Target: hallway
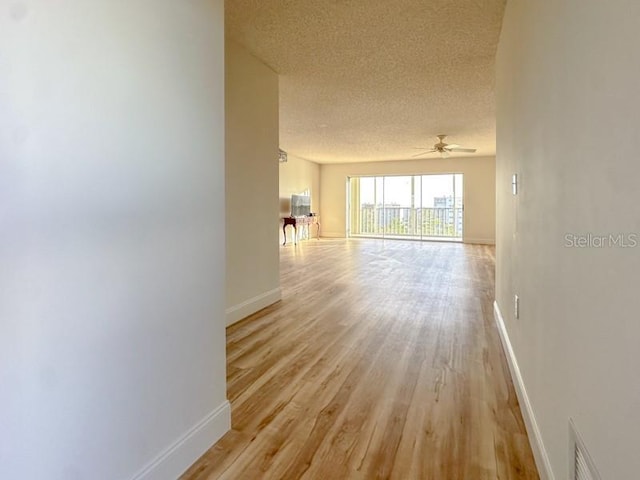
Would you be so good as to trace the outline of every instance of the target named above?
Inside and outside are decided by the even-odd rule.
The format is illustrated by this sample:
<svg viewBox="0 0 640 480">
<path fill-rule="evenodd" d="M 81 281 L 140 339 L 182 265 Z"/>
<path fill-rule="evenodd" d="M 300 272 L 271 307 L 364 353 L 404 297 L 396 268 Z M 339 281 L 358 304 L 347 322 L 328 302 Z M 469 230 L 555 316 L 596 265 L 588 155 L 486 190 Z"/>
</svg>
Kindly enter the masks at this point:
<svg viewBox="0 0 640 480">
<path fill-rule="evenodd" d="M 181 478 L 185 480 L 224 479 L 361 479 L 390 478 L 402 480 L 537 479 L 535 465 L 493 317 L 495 248 L 490 246 L 354 239 L 310 241 L 281 248 L 282 301 L 227 329 L 228 395 L 232 405 L 232 429 Z"/>
</svg>

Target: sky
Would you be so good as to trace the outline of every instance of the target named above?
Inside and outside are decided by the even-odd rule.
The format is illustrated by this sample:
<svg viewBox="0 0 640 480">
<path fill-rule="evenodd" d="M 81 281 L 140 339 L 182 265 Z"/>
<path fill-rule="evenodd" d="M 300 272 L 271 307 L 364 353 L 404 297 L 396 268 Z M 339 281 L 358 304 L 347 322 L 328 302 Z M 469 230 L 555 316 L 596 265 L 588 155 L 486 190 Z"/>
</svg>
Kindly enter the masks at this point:
<svg viewBox="0 0 640 480">
<path fill-rule="evenodd" d="M 396 204 L 405 207 L 411 207 L 412 178 L 415 179 L 415 206 L 421 206 L 425 208 L 434 207 L 433 197 L 453 196 L 454 192 L 453 185 L 453 176 L 457 177 L 455 197 L 462 197 L 462 174 L 443 174 L 441 175 L 403 176 L 371 177 L 358 177 L 360 184 L 360 203 L 376 204 L 381 205 L 384 190 L 384 201 L 387 205 Z M 373 196 L 377 192 L 377 199 Z M 422 190 L 420 187 L 422 182 Z"/>
</svg>

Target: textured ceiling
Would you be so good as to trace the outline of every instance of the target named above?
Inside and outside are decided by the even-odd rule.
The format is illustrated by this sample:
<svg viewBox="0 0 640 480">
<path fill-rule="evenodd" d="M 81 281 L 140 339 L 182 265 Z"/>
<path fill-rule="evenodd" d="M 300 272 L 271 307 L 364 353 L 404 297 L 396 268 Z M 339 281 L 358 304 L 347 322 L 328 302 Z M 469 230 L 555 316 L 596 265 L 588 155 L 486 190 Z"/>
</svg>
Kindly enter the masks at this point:
<svg viewBox="0 0 640 480">
<path fill-rule="evenodd" d="M 409 158 L 417 152 L 413 147 L 429 147 L 436 142 L 435 134 L 448 134 L 447 142 L 478 149 L 476 156 L 494 155 L 495 151 L 494 62 L 506 0 L 226 0 L 226 34 L 280 74 L 280 147 L 292 154 L 322 163 L 401 159 Z"/>
</svg>

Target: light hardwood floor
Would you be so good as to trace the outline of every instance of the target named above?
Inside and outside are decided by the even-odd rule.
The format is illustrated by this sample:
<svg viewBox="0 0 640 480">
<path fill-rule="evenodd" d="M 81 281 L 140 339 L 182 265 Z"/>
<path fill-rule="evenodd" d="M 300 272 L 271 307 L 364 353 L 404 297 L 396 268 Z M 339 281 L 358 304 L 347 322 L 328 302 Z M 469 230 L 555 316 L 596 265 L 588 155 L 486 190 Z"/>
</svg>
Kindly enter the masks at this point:
<svg viewBox="0 0 640 480">
<path fill-rule="evenodd" d="M 224 479 L 370 479 L 427 480 L 538 479 L 533 457 L 492 314 L 494 294 L 494 247 L 365 239 L 359 240 L 312 240 L 281 248 L 282 301 L 227 329 L 228 395 L 232 405 L 232 430 L 184 474 L 183 480 Z"/>
</svg>

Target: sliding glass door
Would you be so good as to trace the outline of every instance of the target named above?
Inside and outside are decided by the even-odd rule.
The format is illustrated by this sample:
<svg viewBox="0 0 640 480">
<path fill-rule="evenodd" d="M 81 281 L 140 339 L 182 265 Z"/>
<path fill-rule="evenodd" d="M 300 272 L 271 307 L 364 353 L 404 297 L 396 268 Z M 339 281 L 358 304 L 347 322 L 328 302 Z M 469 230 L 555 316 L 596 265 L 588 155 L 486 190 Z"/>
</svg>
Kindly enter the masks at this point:
<svg viewBox="0 0 640 480">
<path fill-rule="evenodd" d="M 362 176 L 349 178 L 348 187 L 348 229 L 350 236 L 360 236 L 384 238 L 435 239 L 461 240 L 463 233 L 463 174 L 435 174 L 429 175 L 395 176 Z"/>
</svg>

